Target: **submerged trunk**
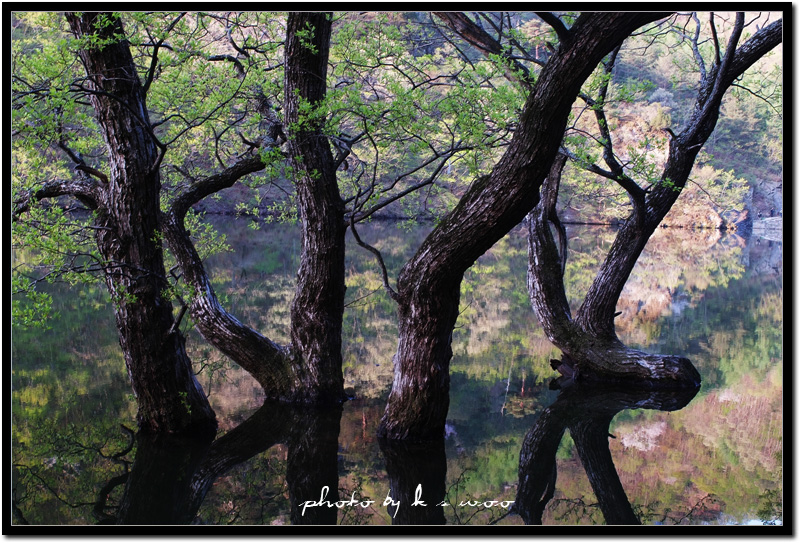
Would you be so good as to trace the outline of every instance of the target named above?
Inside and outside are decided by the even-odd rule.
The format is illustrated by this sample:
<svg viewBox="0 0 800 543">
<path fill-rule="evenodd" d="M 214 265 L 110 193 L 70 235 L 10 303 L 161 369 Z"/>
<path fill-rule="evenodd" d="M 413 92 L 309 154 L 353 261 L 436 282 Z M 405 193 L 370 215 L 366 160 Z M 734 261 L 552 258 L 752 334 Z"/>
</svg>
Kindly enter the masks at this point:
<svg viewBox="0 0 800 543">
<path fill-rule="evenodd" d="M 291 315 L 290 346 L 279 345 L 239 321 L 221 306 L 203 264 L 185 228 L 184 220 L 190 206 L 205 197 L 235 184 L 241 177 L 264 169 L 264 164 L 259 157 L 245 159 L 223 171 L 197 182 L 174 200 L 168 212 L 162 215 L 162 226 L 166 239 L 195 294 L 189 305 L 190 312 L 204 338 L 252 375 L 263 388 L 268 399 L 284 403 L 330 405 L 344 401 L 341 347 L 341 335 L 345 288 L 344 268 L 345 240 L 344 205 L 338 191 L 334 160 L 320 123 L 301 113 L 307 105 L 316 105 L 324 98 L 326 89 L 325 77 L 331 28 L 331 22 L 327 14 L 293 13 L 289 15 L 287 34 L 285 108 L 289 151 L 295 170 L 298 212 L 301 221 L 302 251 Z M 308 28 L 315 29 L 312 38 L 304 35 Z M 269 132 L 279 132 L 279 127 L 271 126 Z M 277 142 L 272 141 L 273 151 L 277 149 Z"/>
<path fill-rule="evenodd" d="M 476 181 L 462 198 L 457 206 L 428 237 L 414 256 L 404 267 L 398 280 L 399 340 L 394 360 L 395 372 L 393 388 L 379 430 L 380 435 L 392 439 L 429 440 L 443 436 L 449 398 L 449 363 L 452 356 L 451 338 L 458 312 L 460 285 L 464 272 L 487 250 L 520 222 L 538 200 L 538 190 L 558 149 L 570 112 L 571 105 L 582 84 L 602 58 L 636 28 L 663 15 L 654 13 L 598 13 L 582 15 L 569 31 L 569 39 L 559 47 L 545 66 L 524 107 L 518 128 L 508 149 L 490 174 Z"/>
<path fill-rule="evenodd" d="M 66 14 L 72 31 L 79 39 L 94 35 L 109 42 L 103 48 L 87 46 L 79 51 L 88 76 L 89 96 L 106 143 L 110 173 L 97 192 L 97 246 L 105 261 L 105 280 L 113 301 L 120 342 L 138 405 L 138 422 L 143 431 L 175 432 L 196 431 L 213 435 L 216 429 L 215 415 L 195 378 L 184 345 L 184 338 L 176 326 L 171 302 L 163 296 L 168 287 L 158 233 L 160 178 L 157 163 L 158 151 L 150 132 L 150 123 L 146 112 L 144 91 L 138 78 L 133 60 L 119 19 L 108 13 L 110 25 L 100 22 L 102 13 L 86 13 L 81 16 Z"/>
<path fill-rule="evenodd" d="M 323 121 L 316 116 L 316 110 L 306 114 L 302 109 L 309 105 L 314 108 L 324 100 L 327 86 L 326 75 L 332 23 L 332 13 L 289 13 L 287 25 L 285 91 L 285 117 L 290 155 L 295 169 L 298 211 L 301 225 L 302 251 L 295 296 L 291 310 L 291 338 L 293 350 L 302 360 L 302 365 L 296 369 L 304 381 L 307 397 L 317 403 L 333 403 L 344 401 L 341 342 L 345 292 L 345 237 L 344 204 L 338 189 L 335 163 L 328 140 L 323 131 Z M 303 35 L 312 28 L 312 37 Z"/>
<path fill-rule="evenodd" d="M 440 439 L 423 443 L 413 443 L 398 441 L 380 440 L 380 448 L 386 463 L 386 472 L 389 482 L 389 489 L 384 503 L 394 525 L 446 525 L 445 510 L 447 464 L 444 437 Z"/>
<path fill-rule="evenodd" d="M 542 189 L 542 199 L 528 216 L 528 288 L 532 305 L 549 340 L 564 352 L 564 356 L 556 368 L 569 379 L 602 382 L 635 382 L 639 386 L 663 388 L 697 387 L 700 383 L 700 375 L 688 359 L 678 356 L 650 354 L 626 347 L 616 338 L 613 321 L 616 304 L 623 287 L 650 234 L 634 214 L 615 240 L 612 250 L 586 297 L 579 314 L 582 318 L 572 318 L 565 291 L 562 270 L 567 251 L 563 243 L 559 249 L 551 231 L 561 174 L 565 161 L 562 157 L 554 162 Z"/>
</svg>

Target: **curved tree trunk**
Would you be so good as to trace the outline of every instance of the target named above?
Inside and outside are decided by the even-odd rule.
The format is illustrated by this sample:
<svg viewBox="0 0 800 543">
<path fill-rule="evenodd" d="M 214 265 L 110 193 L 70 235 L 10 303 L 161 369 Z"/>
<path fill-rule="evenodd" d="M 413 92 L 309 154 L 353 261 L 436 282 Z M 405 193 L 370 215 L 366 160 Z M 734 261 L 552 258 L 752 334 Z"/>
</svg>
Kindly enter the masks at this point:
<svg viewBox="0 0 800 543">
<path fill-rule="evenodd" d="M 403 268 L 398 279 L 399 335 L 398 348 L 394 358 L 395 372 L 394 383 L 379 431 L 380 435 L 393 439 L 431 440 L 443 436 L 448 402 L 452 331 L 457 317 L 461 282 L 464 272 L 487 250 L 522 220 L 538 200 L 538 191 L 557 152 L 573 102 L 582 84 L 604 56 L 616 47 L 633 29 L 665 15 L 658 13 L 584 13 L 568 32 L 568 38 L 549 59 L 525 104 L 518 127 L 509 148 L 489 175 L 476 181 L 462 198 L 457 206 L 428 237 L 414 256 Z"/>
<path fill-rule="evenodd" d="M 737 50 L 738 39 L 744 25 L 744 15 L 739 13 L 723 59 L 718 60 L 702 78 L 692 117 L 679 135 L 671 134 L 668 156 L 659 182 L 646 191 L 637 186 L 632 179 L 616 179 L 630 193 L 633 211 L 618 233 L 612 246 L 573 321 L 564 294 L 563 274 L 559 273 L 552 260 L 558 252 L 548 224 L 555 215 L 555 205 L 563 161 L 556 161 L 544 186 L 542 200 L 529 216 L 529 256 L 528 283 L 531 300 L 549 339 L 566 354 L 558 370 L 571 378 L 615 382 L 633 381 L 648 387 L 699 387 L 700 375 L 688 359 L 676 356 L 647 354 L 624 346 L 617 338 L 614 323 L 616 305 L 629 276 L 652 234 L 675 203 L 687 181 L 698 153 L 715 128 L 724 94 L 737 77 L 781 40 L 782 22 L 778 21 L 760 30 Z M 562 245 L 562 257 L 566 254 Z"/>
<path fill-rule="evenodd" d="M 293 401 L 295 389 L 302 389 L 302 384 L 292 371 L 291 356 L 289 349 L 276 344 L 258 332 L 240 322 L 223 308 L 219 302 L 203 263 L 185 229 L 184 222 L 187 207 L 178 205 L 182 200 L 178 199 L 169 212 L 162 216 L 161 226 L 166 241 L 182 270 L 184 279 L 195 293 L 189 303 L 189 311 L 198 329 L 205 339 L 243 368 L 260 383 L 268 398 L 278 401 Z"/>
<path fill-rule="evenodd" d="M 557 369 L 570 379 L 602 382 L 636 382 L 639 386 L 654 387 L 698 387 L 700 382 L 700 375 L 688 359 L 676 356 L 650 354 L 626 347 L 616 338 L 613 325 L 613 313 L 608 317 L 604 311 L 582 313 L 584 320 L 572 319 L 564 287 L 562 264 L 567 255 L 563 246 L 560 254 L 550 228 L 551 217 L 555 216 L 556 201 L 560 178 L 565 159 L 561 158 L 555 161 L 542 188 L 542 199 L 528 216 L 528 288 L 532 305 L 549 340 L 565 353 Z M 649 236 L 622 237 L 629 243 L 622 242 L 619 235 L 614 245 L 620 257 L 617 266 L 608 265 L 610 257 L 596 278 L 582 307 L 608 308 L 609 299 L 613 298 L 612 311 L 630 272 L 624 264 L 634 265 Z M 590 296 L 597 296 L 602 303 L 592 304 Z M 636 219 L 629 219 L 628 224 L 636 223 Z M 610 330 L 604 324 L 611 321 Z"/>
<path fill-rule="evenodd" d="M 285 106 L 289 151 L 296 173 L 298 211 L 301 221 L 302 251 L 291 315 L 291 346 L 281 346 L 236 319 L 220 305 L 204 266 L 185 229 L 184 220 L 190 206 L 207 196 L 232 185 L 243 176 L 264 169 L 264 164 L 259 157 L 248 158 L 217 174 L 201 180 L 177 197 L 161 220 L 165 237 L 195 294 L 189 305 L 190 312 L 204 338 L 251 374 L 262 386 L 268 399 L 285 403 L 332 405 L 344 401 L 341 348 L 341 335 L 345 289 L 344 257 L 345 239 L 344 205 L 338 191 L 334 161 L 320 121 L 307 118 L 308 114 L 300 112 L 308 105 L 316 105 L 324 98 L 326 90 L 326 73 L 331 27 L 329 14 L 291 13 L 289 17 L 287 33 Z M 315 29 L 312 38 L 302 34 L 309 28 Z"/>
<path fill-rule="evenodd" d="M 170 301 L 163 295 L 167 288 L 162 249 L 158 237 L 159 198 L 161 185 L 158 167 L 158 150 L 151 132 L 145 104 L 145 95 L 120 22 L 113 14 L 85 13 L 81 16 L 71 13 L 66 16 L 72 31 L 80 40 L 94 35 L 107 42 L 102 48 L 85 45 L 78 52 L 86 70 L 89 95 L 105 140 L 111 173 L 97 190 L 97 246 L 106 263 L 105 280 L 113 301 L 120 342 L 138 405 L 139 428 L 147 432 L 198 432 L 213 436 L 216 430 L 215 415 L 195 378 L 184 345 L 184 338 L 175 325 Z"/>
</svg>

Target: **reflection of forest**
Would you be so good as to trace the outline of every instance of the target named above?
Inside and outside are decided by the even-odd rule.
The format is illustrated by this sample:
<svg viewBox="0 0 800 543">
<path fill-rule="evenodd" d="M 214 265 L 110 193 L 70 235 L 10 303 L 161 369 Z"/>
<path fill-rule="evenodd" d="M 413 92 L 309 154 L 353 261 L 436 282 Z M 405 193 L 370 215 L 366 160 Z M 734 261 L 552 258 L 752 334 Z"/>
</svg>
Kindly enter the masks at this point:
<svg viewBox="0 0 800 543">
<path fill-rule="evenodd" d="M 610 451 L 629 500 L 643 523 L 727 522 L 775 516 L 782 489 L 782 302 L 782 244 L 705 231 L 663 229 L 651 240 L 621 298 L 617 325 L 623 340 L 642 349 L 688 355 L 703 374 L 703 389 L 687 407 L 673 414 L 623 410 L 611 423 Z M 13 427 L 16 503 L 26 520 L 33 523 L 94 523 L 90 505 L 73 508 L 69 505 L 94 502 L 96 491 L 125 468 L 113 454 L 124 449 L 128 437 L 117 429 L 120 422 L 133 428 L 135 411 L 109 310 L 105 321 L 97 316 L 104 303 L 102 291 L 84 287 L 81 294 L 55 297 L 59 314 L 50 332 L 33 342 L 33 332 L 14 330 Z M 539 414 L 556 396 L 546 385 L 555 375 L 548 362 L 559 354 L 545 338 L 530 307 L 525 285 L 525 240 L 517 230 L 497 244 L 466 274 L 453 346 L 452 397 L 445 442 L 448 498 L 514 499 L 521 441 Z M 396 324 L 393 305 L 381 289 L 378 269 L 368 253 L 354 247 L 349 254 L 344 338 L 346 384 L 357 399 L 345 404 L 339 439 L 339 484 L 342 497 L 354 492 L 381 502 L 390 485 L 375 433 L 392 377 L 391 359 L 396 347 Z M 287 321 L 298 248 L 292 227 L 256 231 L 223 220 L 219 223 L 234 251 L 216 256 L 211 269 L 225 304 L 243 321 L 277 337 Z M 214 483 L 199 513 L 204 522 L 289 522 L 285 446 L 278 445 L 240 465 Z M 261 406 L 260 386 L 192 334 L 188 346 L 225 433 L 231 430 Z M 602 523 L 597 501 L 568 437 L 558 450 L 559 486 L 544 515 L 544 523 Z M 570 247 L 566 281 L 568 295 L 578 300 L 613 237 L 613 230 L 569 225 Z M 362 237 L 383 251 L 391 277 L 423 236 L 424 226 L 409 230 L 378 221 L 361 229 Z M 392 523 L 384 507 L 340 512 L 344 522 Z M 499 515 L 491 511 L 454 510 L 445 511 L 446 522 L 486 523 Z M 500 523 L 520 523 L 513 514 Z"/>
</svg>

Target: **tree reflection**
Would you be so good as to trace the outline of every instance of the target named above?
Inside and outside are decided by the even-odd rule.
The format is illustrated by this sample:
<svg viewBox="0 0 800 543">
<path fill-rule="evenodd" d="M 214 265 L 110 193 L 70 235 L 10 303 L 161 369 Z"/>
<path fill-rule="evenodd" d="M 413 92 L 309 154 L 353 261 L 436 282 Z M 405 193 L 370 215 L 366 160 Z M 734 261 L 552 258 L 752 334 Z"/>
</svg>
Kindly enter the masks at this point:
<svg viewBox="0 0 800 543">
<path fill-rule="evenodd" d="M 442 525 L 446 523 L 443 503 L 446 492 L 446 472 L 447 468 L 444 438 L 438 440 L 416 443 L 384 439 L 380 440 L 380 447 L 386 462 L 386 469 L 390 484 L 390 490 L 385 503 L 394 525 Z"/>
<path fill-rule="evenodd" d="M 545 410 L 525 437 L 520 455 L 519 482 L 515 505 L 516 510 L 527 524 L 542 524 L 544 509 L 555 493 L 557 474 L 556 453 L 565 430 L 569 431 L 607 524 L 641 524 L 634 512 L 621 484 L 611 456 L 608 444 L 610 422 L 617 413 L 626 409 L 652 409 L 664 411 L 674 411 L 683 408 L 697 394 L 697 389 L 681 390 L 626 390 L 609 387 L 588 386 L 577 383 L 572 383 L 562 390 L 556 401 Z"/>
<path fill-rule="evenodd" d="M 201 505 L 213 483 L 230 469 L 281 442 L 288 447 L 287 483 L 290 502 L 290 517 L 293 524 L 335 524 L 337 519 L 338 483 L 337 454 L 341 407 L 322 410 L 267 403 L 236 428 L 211 443 L 165 435 L 155 436 L 140 434 L 134 464 L 128 477 L 119 511 L 115 519 L 117 524 L 188 524 L 193 522 Z M 315 507 L 301 507 L 303 503 L 320 501 L 320 492 L 324 487 L 328 488 L 325 498 L 326 502 Z"/>
</svg>

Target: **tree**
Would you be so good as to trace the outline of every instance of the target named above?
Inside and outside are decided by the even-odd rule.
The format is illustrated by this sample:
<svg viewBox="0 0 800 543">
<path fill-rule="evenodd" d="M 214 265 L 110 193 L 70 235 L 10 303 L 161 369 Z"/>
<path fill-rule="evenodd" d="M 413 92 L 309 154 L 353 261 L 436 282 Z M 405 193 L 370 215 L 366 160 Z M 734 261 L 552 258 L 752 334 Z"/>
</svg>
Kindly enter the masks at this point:
<svg viewBox="0 0 800 543">
<path fill-rule="evenodd" d="M 716 26 L 720 19 L 710 15 L 713 56 L 708 70 L 701 52 L 701 23 L 696 13 L 688 17 L 695 25 L 694 34 L 684 35 L 677 24 L 660 29 L 659 33 L 678 33 L 691 48 L 701 77 L 692 114 L 684 129 L 676 136 L 668 127 L 663 129 L 670 137 L 668 155 L 660 175 L 654 173 L 653 158 L 645 151 L 629 152 L 630 157 L 620 158 L 607 112 L 611 101 L 609 93 L 613 70 L 620 51 L 620 45 L 605 59 L 589 90 L 580 91 L 579 96 L 595 123 L 594 133 L 587 137 L 586 129 L 574 121 L 567 131 L 560 151 L 542 187 L 540 200 L 528 217 L 529 239 L 528 281 L 531 300 L 548 338 L 567 355 L 555 366 L 566 375 L 593 380 L 636 380 L 655 387 L 699 386 L 700 376 L 689 360 L 684 357 L 653 355 L 625 347 L 616 337 L 613 323 L 617 302 L 624 286 L 647 241 L 672 207 L 686 184 L 698 153 L 713 131 L 725 93 L 749 67 L 780 43 L 782 28 L 781 20 L 760 28 L 745 44 L 738 45 L 745 25 L 744 14 L 738 13 L 724 54 Z M 626 192 L 633 207 L 630 217 L 626 220 L 574 320 L 567 300 L 563 280 L 567 247 L 566 232 L 557 215 L 556 208 L 562 170 L 568 158 L 587 171 L 613 181 Z M 542 63 L 531 51 L 522 47 L 511 30 L 501 31 L 502 25 L 493 25 L 499 37 L 495 39 L 469 18 L 445 13 L 445 18 L 460 36 L 486 54 L 499 55 L 514 69 L 507 70 L 507 77 L 529 88 L 533 81 L 527 68 L 516 59 Z M 563 26 L 549 14 L 542 14 L 542 19 L 551 24 L 563 34 Z M 587 140 L 594 142 L 603 165 L 595 163 Z M 515 57 L 510 54 L 511 47 L 519 49 Z M 508 41 L 507 49 L 500 43 L 501 38 Z"/>
<path fill-rule="evenodd" d="M 431 233 L 400 273 L 397 285 L 399 328 L 398 348 L 395 357 L 395 379 L 379 432 L 386 438 L 417 440 L 434 439 L 442 435 L 448 406 L 450 346 L 453 327 L 458 315 L 459 291 L 463 274 L 477 258 L 524 218 L 538 200 L 538 191 L 557 152 L 569 115 L 571 106 L 582 85 L 603 57 L 639 26 L 665 17 L 663 13 L 583 13 L 568 30 L 560 21 L 556 23 L 561 42 L 542 70 L 527 99 L 520 115 L 518 125 L 508 148 L 490 174 L 475 181 L 453 209 Z"/>
<path fill-rule="evenodd" d="M 586 168 L 616 182 L 626 191 L 633 206 L 632 212 L 619 231 L 607 256 L 573 320 L 564 289 L 563 277 L 566 242 L 555 208 L 562 168 L 566 161 L 566 155 L 555 161 L 542 190 L 542 199 L 529 216 L 529 252 L 528 281 L 531 300 L 549 339 L 566 354 L 557 367 L 563 374 L 590 380 L 637 382 L 654 387 L 697 387 L 701 376 L 687 358 L 669 355 L 653 355 L 625 347 L 616 336 L 614 322 L 617 301 L 627 280 L 648 240 L 675 203 L 686 184 L 697 156 L 716 126 L 723 97 L 732 84 L 754 63 L 782 41 L 782 19 L 758 29 L 746 43 L 739 44 L 745 24 L 745 15 L 738 12 L 725 50 L 719 42 L 713 13 L 710 20 L 715 53 L 711 64 L 707 69 L 698 49 L 700 22 L 696 15 L 697 30 L 691 40 L 699 68 L 700 76 L 693 112 L 688 122 L 677 135 L 668 128 L 669 148 L 662 172 L 654 179 L 635 180 L 636 170 L 624 167 L 616 155 L 603 104 L 608 88 L 608 78 L 601 88 L 601 92 L 594 108 L 606 170 L 595 164 L 585 164 Z M 557 243 L 551 232 L 551 224 L 561 236 Z M 611 73 L 615 54 L 605 68 L 607 74 Z"/>
<path fill-rule="evenodd" d="M 338 190 L 335 162 L 326 138 L 322 133 L 318 106 L 325 96 L 327 62 L 332 21 L 329 14 L 313 13 L 291 13 L 288 17 L 285 53 L 285 120 L 289 151 L 296 174 L 297 202 L 303 241 L 301 261 L 292 309 L 290 346 L 280 346 L 239 321 L 222 308 L 214 293 L 209 276 L 185 229 L 184 220 L 190 206 L 206 196 L 234 184 L 244 176 L 264 168 L 264 155 L 244 159 L 216 175 L 201 179 L 175 200 L 164 219 L 166 238 L 195 293 L 189 309 L 204 338 L 253 375 L 264 388 L 270 399 L 293 403 L 338 404 L 345 399 L 341 369 L 341 325 L 344 306 L 344 260 L 345 238 L 344 204 Z M 266 141 L 267 153 L 275 153 L 278 142 L 271 138 Z"/>
<path fill-rule="evenodd" d="M 68 148 L 62 135 L 55 143 L 74 157 L 78 175 L 71 179 L 47 181 L 17 201 L 15 216 L 30 208 L 35 201 L 67 195 L 77 198 L 93 212 L 91 222 L 99 255 L 97 264 L 104 276 L 114 307 L 120 342 L 139 408 L 137 419 L 144 432 L 190 432 L 214 436 L 216 425 L 214 413 L 193 374 L 182 335 L 173 316 L 171 302 L 165 295 L 168 286 L 158 226 L 160 187 L 159 162 L 161 155 L 145 105 L 145 90 L 138 76 L 119 18 L 111 14 L 87 13 L 80 15 L 69 13 L 65 15 L 76 40 L 77 55 L 86 74 L 72 83 L 78 101 L 89 100 L 102 135 L 108 160 L 108 174 L 100 173 Z M 19 95 L 36 98 L 37 88 Z"/>
</svg>

